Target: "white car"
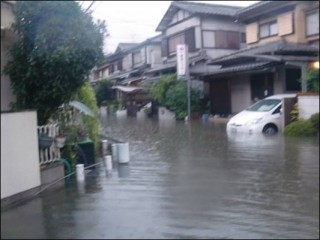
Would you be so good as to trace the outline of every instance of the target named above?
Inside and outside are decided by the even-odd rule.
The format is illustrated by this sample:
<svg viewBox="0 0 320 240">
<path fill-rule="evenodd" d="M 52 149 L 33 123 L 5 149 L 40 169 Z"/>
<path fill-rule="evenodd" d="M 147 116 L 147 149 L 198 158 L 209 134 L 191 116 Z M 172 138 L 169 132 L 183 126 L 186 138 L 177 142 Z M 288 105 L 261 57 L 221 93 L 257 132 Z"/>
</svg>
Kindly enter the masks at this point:
<svg viewBox="0 0 320 240">
<path fill-rule="evenodd" d="M 232 133 L 235 132 L 258 133 L 273 134 L 279 131 L 281 127 L 281 114 L 282 100 L 285 98 L 292 98 L 296 97 L 296 94 L 280 94 L 276 95 L 270 96 L 257 102 L 234 116 L 228 121 L 227 126 L 227 131 Z"/>
</svg>

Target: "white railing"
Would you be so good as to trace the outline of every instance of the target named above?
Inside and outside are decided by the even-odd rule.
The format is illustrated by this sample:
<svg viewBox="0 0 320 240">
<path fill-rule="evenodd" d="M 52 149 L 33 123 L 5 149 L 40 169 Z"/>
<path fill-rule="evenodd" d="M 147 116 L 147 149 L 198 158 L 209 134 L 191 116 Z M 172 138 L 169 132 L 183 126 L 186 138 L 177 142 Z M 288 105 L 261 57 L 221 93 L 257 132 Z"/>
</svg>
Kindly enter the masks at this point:
<svg viewBox="0 0 320 240">
<path fill-rule="evenodd" d="M 58 159 L 61 159 L 60 148 L 57 147 L 55 143 L 55 141 L 53 141 L 53 142 L 49 148 L 41 149 L 39 146 L 39 155 L 40 165 L 46 164 L 54 161 Z M 47 134 L 50 137 L 55 138 L 59 133 L 59 127 L 57 123 L 56 124 L 52 124 L 40 126 L 38 126 L 38 134 L 43 133 Z"/>
</svg>

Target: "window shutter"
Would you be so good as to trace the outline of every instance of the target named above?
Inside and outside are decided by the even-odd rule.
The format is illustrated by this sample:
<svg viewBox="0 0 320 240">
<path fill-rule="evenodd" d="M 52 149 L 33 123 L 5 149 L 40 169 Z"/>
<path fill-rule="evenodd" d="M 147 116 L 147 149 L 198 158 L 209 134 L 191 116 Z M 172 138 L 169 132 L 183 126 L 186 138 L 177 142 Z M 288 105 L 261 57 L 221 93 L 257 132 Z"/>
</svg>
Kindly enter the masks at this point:
<svg viewBox="0 0 320 240">
<path fill-rule="evenodd" d="M 185 42 L 188 46 L 189 51 L 191 52 L 196 50 L 195 45 L 195 32 L 194 28 L 191 28 L 185 31 Z"/>
<path fill-rule="evenodd" d="M 114 72 L 114 68 L 113 64 L 110 64 L 110 73 L 113 73 Z"/>
<path fill-rule="evenodd" d="M 168 55 L 168 39 L 169 38 L 165 37 L 162 39 L 161 46 L 161 56 L 163 57 L 167 57 Z"/>
</svg>

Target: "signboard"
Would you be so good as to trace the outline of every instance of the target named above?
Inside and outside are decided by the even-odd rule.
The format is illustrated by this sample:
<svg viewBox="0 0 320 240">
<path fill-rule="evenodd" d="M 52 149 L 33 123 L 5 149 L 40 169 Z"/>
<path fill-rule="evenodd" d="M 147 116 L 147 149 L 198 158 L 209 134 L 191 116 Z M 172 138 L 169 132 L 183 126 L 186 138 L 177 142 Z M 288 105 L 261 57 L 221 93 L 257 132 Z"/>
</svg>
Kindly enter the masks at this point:
<svg viewBox="0 0 320 240">
<path fill-rule="evenodd" d="M 189 68 L 188 59 L 188 46 L 186 45 L 179 44 L 178 46 L 177 44 L 177 49 L 176 53 L 177 59 L 177 75 L 179 76 L 186 77 L 188 74 L 188 66 Z"/>
</svg>

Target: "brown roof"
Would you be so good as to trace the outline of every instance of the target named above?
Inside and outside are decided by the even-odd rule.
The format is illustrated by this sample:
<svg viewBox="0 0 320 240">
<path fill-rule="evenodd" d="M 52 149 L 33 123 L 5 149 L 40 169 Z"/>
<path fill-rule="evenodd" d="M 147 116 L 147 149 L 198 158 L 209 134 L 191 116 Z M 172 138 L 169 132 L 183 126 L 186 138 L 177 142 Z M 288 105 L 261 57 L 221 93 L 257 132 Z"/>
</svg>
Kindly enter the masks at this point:
<svg viewBox="0 0 320 240">
<path fill-rule="evenodd" d="M 319 47 L 312 45 L 298 43 L 288 42 L 284 40 L 277 41 L 261 45 L 258 45 L 244 49 L 238 51 L 222 57 L 216 58 L 208 62 L 210 64 L 219 64 L 233 60 L 237 58 L 243 57 L 243 55 L 283 55 L 303 55 L 310 56 L 316 55 L 319 51 Z"/>
<path fill-rule="evenodd" d="M 242 9 L 242 7 L 228 6 L 224 5 L 212 4 L 193 2 L 175 1 L 173 1 L 160 22 L 156 29 L 156 31 L 161 31 L 165 29 L 166 27 L 170 22 L 175 13 L 180 9 L 182 9 L 189 12 L 193 14 L 201 14 L 216 15 L 234 17 L 236 16 L 238 10 Z"/>
</svg>

